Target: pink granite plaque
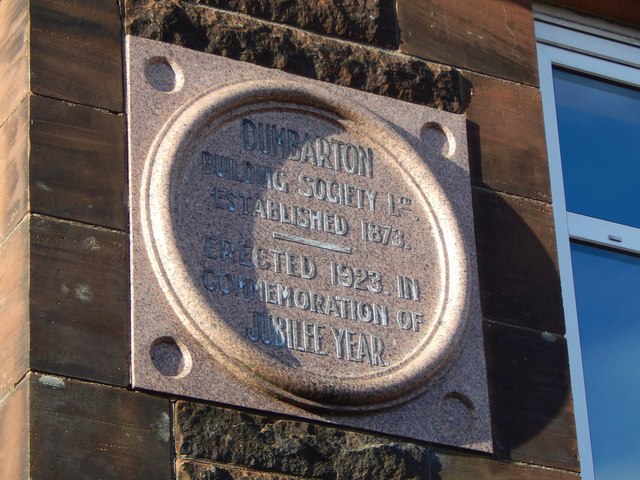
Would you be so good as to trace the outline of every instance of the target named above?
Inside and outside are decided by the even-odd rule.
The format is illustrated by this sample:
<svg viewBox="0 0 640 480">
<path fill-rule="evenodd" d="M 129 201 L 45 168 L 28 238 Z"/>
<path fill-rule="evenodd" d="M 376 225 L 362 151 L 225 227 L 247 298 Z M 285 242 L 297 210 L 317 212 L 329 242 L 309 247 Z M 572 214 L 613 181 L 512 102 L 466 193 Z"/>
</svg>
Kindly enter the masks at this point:
<svg viewBox="0 0 640 480">
<path fill-rule="evenodd" d="M 491 448 L 487 393 L 475 264 L 464 117 L 130 36 L 127 45 L 127 67 L 130 170 L 132 323 L 133 386 L 487 451 Z"/>
</svg>

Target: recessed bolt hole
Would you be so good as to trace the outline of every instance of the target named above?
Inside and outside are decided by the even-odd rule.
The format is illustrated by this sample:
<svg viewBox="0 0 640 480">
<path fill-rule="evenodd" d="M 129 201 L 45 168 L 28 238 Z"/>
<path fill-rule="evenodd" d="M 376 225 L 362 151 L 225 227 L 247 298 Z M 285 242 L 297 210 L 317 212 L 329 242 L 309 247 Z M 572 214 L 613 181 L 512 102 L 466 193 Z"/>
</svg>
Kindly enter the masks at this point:
<svg viewBox="0 0 640 480">
<path fill-rule="evenodd" d="M 446 158 L 452 158 L 456 150 L 456 142 L 455 137 L 450 130 L 450 129 L 435 122 L 428 122 L 423 127 L 421 131 L 421 137 L 423 142 L 427 142 L 435 147 L 440 145 L 440 154 Z"/>
<path fill-rule="evenodd" d="M 470 430 L 475 422 L 475 409 L 472 402 L 467 396 L 457 392 L 448 392 L 442 399 L 440 405 L 440 410 L 445 424 L 454 431 L 465 432 Z"/>
<path fill-rule="evenodd" d="M 184 78 L 180 69 L 174 61 L 164 57 L 153 57 L 147 61 L 145 68 L 145 76 L 149 82 L 156 90 L 167 93 L 175 92 L 181 89 L 184 82 Z"/>
<path fill-rule="evenodd" d="M 174 339 L 170 337 L 162 337 L 155 340 L 152 345 L 150 351 L 151 360 L 154 366 L 162 375 L 170 377 L 181 377 L 190 372 L 192 363 L 190 354 L 184 346 L 180 344 Z"/>
</svg>

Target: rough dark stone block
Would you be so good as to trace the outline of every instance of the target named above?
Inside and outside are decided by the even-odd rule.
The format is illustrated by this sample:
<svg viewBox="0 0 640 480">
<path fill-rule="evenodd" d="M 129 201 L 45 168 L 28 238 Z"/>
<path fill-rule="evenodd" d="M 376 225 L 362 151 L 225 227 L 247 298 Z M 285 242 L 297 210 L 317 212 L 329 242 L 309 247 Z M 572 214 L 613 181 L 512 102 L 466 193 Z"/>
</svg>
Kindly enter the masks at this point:
<svg viewBox="0 0 640 480">
<path fill-rule="evenodd" d="M 176 466 L 176 476 L 177 480 L 299 480 L 301 477 L 294 477 L 282 474 L 270 473 L 251 471 L 244 469 L 224 467 L 207 463 L 197 462 L 185 460 L 178 460 Z"/>
<path fill-rule="evenodd" d="M 372 435 L 362 434 L 290 420 L 285 420 L 188 402 L 177 402 L 176 407 L 176 449 L 179 456 L 222 464 L 230 464 L 250 469 L 326 479 L 367 478 L 383 478 L 389 480 L 428 479 L 429 449 L 418 445 L 396 442 Z"/>
<path fill-rule="evenodd" d="M 485 337 L 495 453 L 499 458 L 576 471 L 579 467 L 566 343 L 563 337 L 546 332 L 540 332 L 492 322 L 485 322 Z"/>
<path fill-rule="evenodd" d="M 417 480 L 450 480 L 462 478 L 487 479 L 521 479 L 578 480 L 577 475 L 571 471 L 553 470 L 455 451 L 433 450 L 414 443 L 403 442 L 291 420 L 281 419 L 189 402 L 177 402 L 175 409 L 176 450 L 178 457 L 176 468 L 178 480 L 287 480 L 291 478 Z M 577 469 L 575 442 L 566 361 L 566 345 L 562 337 L 496 324 L 488 324 L 490 358 L 494 371 L 492 391 L 495 399 L 493 411 L 499 457 L 570 470 Z"/>
<path fill-rule="evenodd" d="M 126 16 L 127 32 L 131 34 L 281 70 L 295 74 L 458 113 L 463 111 L 467 103 L 466 84 L 456 70 L 444 66 L 432 64 L 413 58 L 323 37 L 283 26 L 264 22 L 240 15 L 178 1 L 160 0 L 143 7 L 129 4 Z"/>
<path fill-rule="evenodd" d="M 563 309 L 555 243 L 555 237 L 551 205 L 541 202 L 474 187 L 472 191 L 482 311 L 485 318 L 537 329 L 561 333 L 565 331 Z"/>
<path fill-rule="evenodd" d="M 395 6 L 394 0 L 372 0 L 364 2 L 360 0 L 316 0 L 311 2 L 307 0 L 195 0 L 195 3 L 226 9 L 324 34 L 342 37 L 387 48 L 398 48 Z M 150 4 L 150 0 L 131 0 L 130 4 Z"/>
</svg>

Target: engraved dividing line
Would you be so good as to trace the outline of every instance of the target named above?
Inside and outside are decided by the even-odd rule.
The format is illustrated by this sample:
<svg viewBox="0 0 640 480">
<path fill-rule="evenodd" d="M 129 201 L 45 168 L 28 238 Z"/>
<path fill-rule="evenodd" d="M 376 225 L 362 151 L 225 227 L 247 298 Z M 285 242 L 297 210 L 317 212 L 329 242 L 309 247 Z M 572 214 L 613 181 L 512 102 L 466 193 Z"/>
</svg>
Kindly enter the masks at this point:
<svg viewBox="0 0 640 480">
<path fill-rule="evenodd" d="M 337 252 L 351 254 L 352 252 L 352 247 L 344 247 L 334 244 L 330 243 L 306 238 L 275 231 L 272 231 L 273 238 L 301 244 L 314 247 Z"/>
</svg>

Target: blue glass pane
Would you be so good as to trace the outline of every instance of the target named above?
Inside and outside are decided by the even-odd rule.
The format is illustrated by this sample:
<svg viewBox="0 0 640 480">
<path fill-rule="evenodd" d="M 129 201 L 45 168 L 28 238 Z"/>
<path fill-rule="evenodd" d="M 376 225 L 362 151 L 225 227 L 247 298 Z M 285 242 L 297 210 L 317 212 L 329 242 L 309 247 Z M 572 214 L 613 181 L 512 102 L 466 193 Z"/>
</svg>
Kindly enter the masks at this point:
<svg viewBox="0 0 640 480">
<path fill-rule="evenodd" d="M 638 194 L 640 182 L 640 90 L 554 68 L 553 74 L 565 191 L 568 211 L 640 228 L 640 198 Z"/>
<path fill-rule="evenodd" d="M 604 249 L 572 242 L 571 247 L 587 400 L 587 405 L 595 471 L 597 480 L 626 480 L 639 477 L 640 467 L 640 257 L 615 252 Z"/>
</svg>

